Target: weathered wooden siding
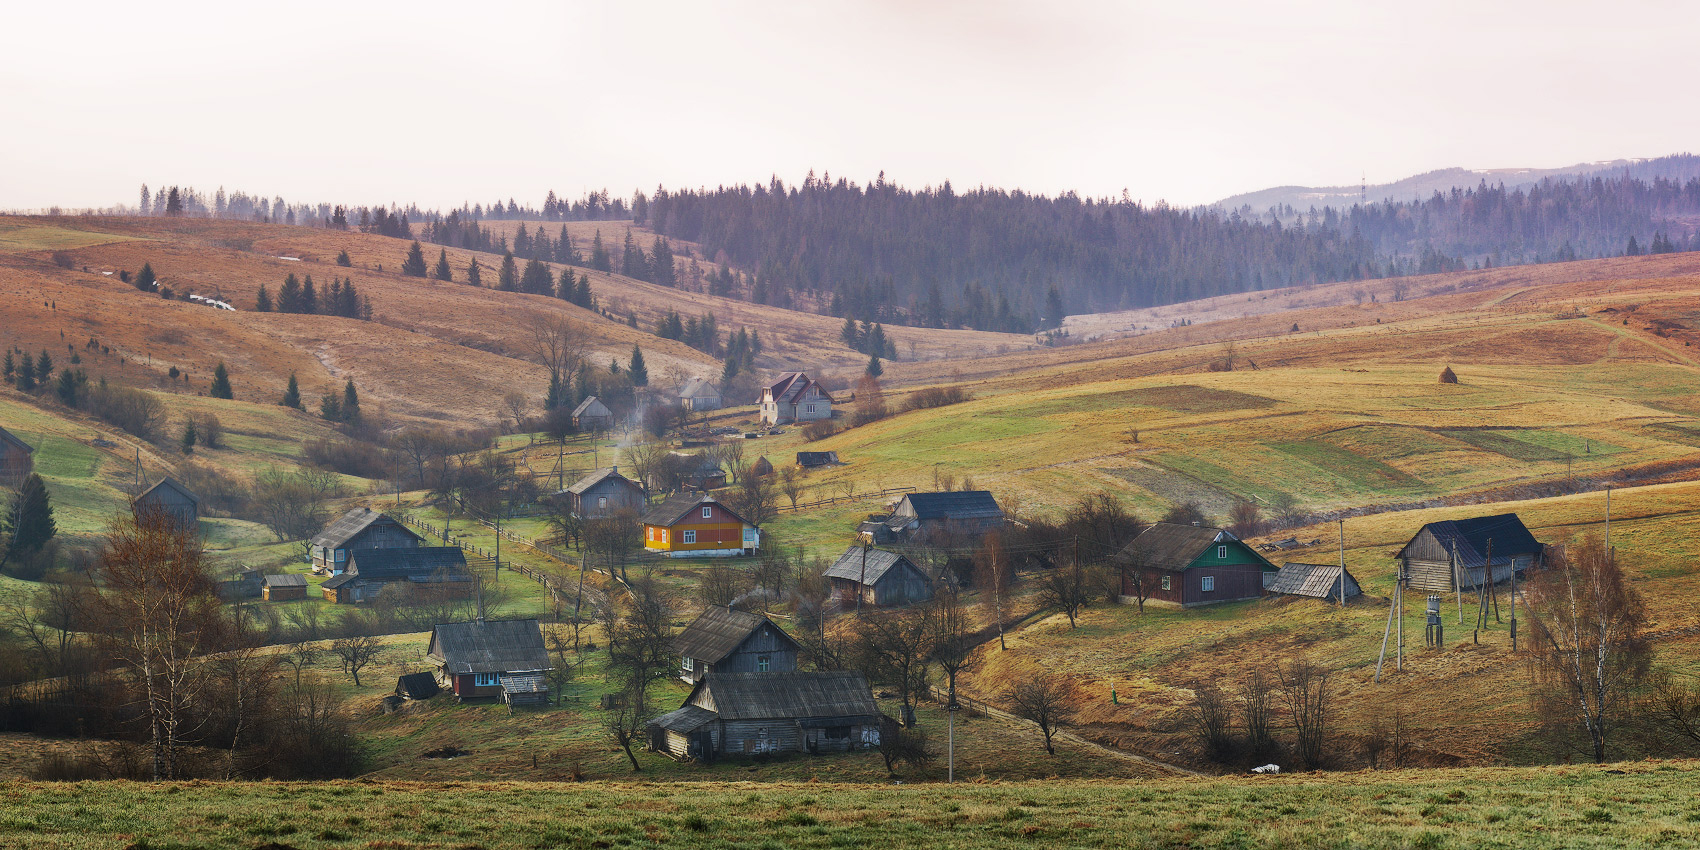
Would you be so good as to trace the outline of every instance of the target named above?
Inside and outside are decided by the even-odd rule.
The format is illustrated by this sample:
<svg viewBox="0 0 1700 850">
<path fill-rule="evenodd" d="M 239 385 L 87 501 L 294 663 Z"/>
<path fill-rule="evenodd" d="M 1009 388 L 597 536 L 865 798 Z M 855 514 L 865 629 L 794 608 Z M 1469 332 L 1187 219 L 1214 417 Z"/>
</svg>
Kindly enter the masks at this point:
<svg viewBox="0 0 1700 850">
<path fill-rule="evenodd" d="M 794 643 L 779 636 L 772 625 L 765 624 L 752 634 L 731 654 L 710 669 L 717 673 L 758 672 L 792 672 L 797 670 L 797 651 Z M 760 669 L 760 659 L 763 655 L 770 660 L 766 671 Z"/>
<path fill-rule="evenodd" d="M 421 545 L 420 539 L 399 523 L 386 517 L 375 521 L 368 527 L 349 539 L 342 547 L 333 550 L 325 547 L 314 547 L 313 563 L 316 571 L 328 570 L 334 573 L 345 570 L 351 552 L 361 549 L 416 548 Z"/>
<path fill-rule="evenodd" d="M 1184 573 L 1150 569 L 1140 571 L 1144 574 L 1147 600 L 1180 604 L 1184 603 Z M 1132 599 L 1136 596 L 1132 568 L 1123 568 L 1123 596 Z M 1165 576 L 1170 580 L 1170 589 L 1164 589 L 1162 583 Z"/>
<path fill-rule="evenodd" d="M 580 494 L 574 494 L 574 511 L 578 516 L 589 519 L 609 517 L 621 509 L 643 510 L 647 506 L 647 501 L 642 492 L 632 485 L 616 479 L 605 479 Z"/>
<path fill-rule="evenodd" d="M 897 566 L 887 572 L 874 586 L 874 603 L 882 606 L 905 605 L 930 599 L 932 595 L 931 586 L 925 576 L 905 562 L 900 562 Z"/>
<path fill-rule="evenodd" d="M 198 519 L 198 506 L 196 501 L 167 486 L 157 488 L 136 501 L 136 509 L 141 510 L 159 510 L 171 517 L 173 521 L 183 527 L 194 528 Z"/>
<path fill-rule="evenodd" d="M 1260 597 L 1263 593 L 1263 571 L 1260 565 L 1242 564 L 1225 564 L 1220 566 L 1194 567 L 1181 574 L 1185 583 L 1185 597 L 1182 605 L 1198 605 Z M 1208 591 L 1202 589 L 1205 577 L 1214 578 L 1214 590 Z"/>
<path fill-rule="evenodd" d="M 306 599 L 308 587 L 304 586 L 276 587 L 265 587 L 262 592 L 265 601 L 285 601 Z"/>
<path fill-rule="evenodd" d="M 15 486 L 21 483 L 33 471 L 33 462 L 31 453 L 0 438 L 0 483 Z"/>
</svg>

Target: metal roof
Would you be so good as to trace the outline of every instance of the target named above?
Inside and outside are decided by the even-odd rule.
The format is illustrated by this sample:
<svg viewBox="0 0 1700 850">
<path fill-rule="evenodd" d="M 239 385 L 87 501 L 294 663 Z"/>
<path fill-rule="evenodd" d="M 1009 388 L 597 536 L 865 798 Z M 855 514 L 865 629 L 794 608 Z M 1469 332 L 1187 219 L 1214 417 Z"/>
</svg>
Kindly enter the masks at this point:
<svg viewBox="0 0 1700 850">
<path fill-rule="evenodd" d="M 900 564 L 907 564 L 924 578 L 927 575 L 901 554 L 879 549 L 865 549 L 860 546 L 851 546 L 822 574 L 829 578 L 839 578 L 862 583 L 864 578 L 863 567 L 863 554 L 866 550 L 866 565 L 865 584 L 871 586 L 878 583 L 889 571 L 898 568 Z"/>
<path fill-rule="evenodd" d="M 350 510 L 308 541 L 313 545 L 333 549 L 338 548 L 380 519 L 388 520 L 407 533 L 422 541 L 424 538 L 408 529 L 404 525 L 382 513 L 374 511 L 367 506 Z"/>
<path fill-rule="evenodd" d="M 636 483 L 617 472 L 617 466 L 598 469 L 580 479 L 565 491 L 573 494 L 580 495 L 608 478 L 612 477 L 624 482 L 635 488 L 642 490 Z"/>
<path fill-rule="evenodd" d="M 1438 560 L 1445 557 L 1441 552 L 1455 553 L 1459 564 L 1465 567 L 1482 567 L 1486 561 L 1487 542 L 1491 539 L 1494 559 L 1499 562 L 1521 555 L 1540 554 L 1544 548 L 1533 536 L 1515 513 L 1428 523 L 1401 549 L 1397 557 L 1403 558 L 1409 550 L 1418 544 L 1425 532 L 1429 533 L 1438 547 L 1438 552 L 1426 553 L 1422 557 Z"/>
<path fill-rule="evenodd" d="M 507 673 L 542 671 L 552 668 L 537 619 L 492 621 L 480 620 L 434 626 L 427 656 L 442 663 L 450 674 Z"/>
<path fill-rule="evenodd" d="M 702 398 L 706 397 L 719 398 L 720 394 L 713 384 L 705 377 L 694 377 L 686 382 L 677 393 L 680 398 Z"/>
<path fill-rule="evenodd" d="M 835 451 L 799 451 L 796 455 L 796 463 L 800 466 L 808 468 L 837 464 L 840 462 Z"/>
<path fill-rule="evenodd" d="M 1270 592 L 1316 598 L 1339 598 L 1340 577 L 1343 570 L 1340 565 L 1314 564 L 1290 562 L 1282 566 L 1274 582 L 1269 588 Z M 1355 578 L 1345 571 L 1347 597 L 1358 596 L 1362 591 Z"/>
<path fill-rule="evenodd" d="M 26 453 L 33 453 L 35 449 L 2 427 L 0 427 L 0 442 L 10 443 L 19 447 Z"/>
<path fill-rule="evenodd" d="M 1184 570 L 1212 546 L 1241 542 L 1232 533 L 1218 528 L 1159 522 L 1150 526 L 1119 552 L 1115 560 L 1148 568 L 1173 571 Z M 1271 569 L 1275 567 L 1248 546 L 1244 549 Z"/>
<path fill-rule="evenodd" d="M 611 411 L 595 396 L 589 396 L 572 411 L 572 418 L 584 416 L 608 417 L 612 415 Z"/>
<path fill-rule="evenodd" d="M 267 587 L 305 587 L 307 583 L 306 576 L 298 574 L 275 574 L 263 576 L 263 584 Z"/>
<path fill-rule="evenodd" d="M 399 676 L 395 693 L 408 699 L 428 699 L 440 692 L 440 688 L 435 679 L 434 675 L 428 672 L 421 672 Z"/>
<path fill-rule="evenodd" d="M 695 705 L 687 705 L 652 719 L 648 724 L 681 734 L 688 734 L 717 719 L 715 713 Z"/>
<path fill-rule="evenodd" d="M 748 524 L 742 517 L 711 496 L 700 494 L 683 492 L 674 494 L 653 508 L 641 518 L 641 523 L 648 525 L 670 527 L 683 519 L 687 513 L 704 504 L 710 504 L 724 511 L 731 517 L 743 523 Z"/>
<path fill-rule="evenodd" d="M 844 671 L 825 672 L 786 672 L 713 674 L 697 684 L 686 704 L 695 703 L 698 693 L 705 691 L 716 715 L 723 720 L 796 719 L 815 717 L 878 717 L 879 711 L 866 678 L 860 673 Z"/>
<path fill-rule="evenodd" d="M 941 519 L 968 519 L 1001 518 L 1005 515 L 990 492 L 985 490 L 907 493 L 898 504 L 897 512 L 901 512 L 903 504 L 907 503 L 917 518 L 922 520 Z"/>
<path fill-rule="evenodd" d="M 167 475 L 132 499 L 133 503 L 140 502 L 162 488 L 171 489 L 176 491 L 197 505 L 200 501 L 199 497 L 182 484 Z"/>
<path fill-rule="evenodd" d="M 674 650 L 680 655 L 712 664 L 717 663 L 732 653 L 765 624 L 773 626 L 774 630 L 795 646 L 796 642 L 780 628 L 762 615 L 730 609 L 726 606 L 711 605 L 674 639 Z"/>
<path fill-rule="evenodd" d="M 357 549 L 349 555 L 348 573 L 362 579 L 379 580 L 417 577 L 426 578 L 441 572 L 451 575 L 466 575 L 468 570 L 464 552 L 457 546 Z"/>
</svg>

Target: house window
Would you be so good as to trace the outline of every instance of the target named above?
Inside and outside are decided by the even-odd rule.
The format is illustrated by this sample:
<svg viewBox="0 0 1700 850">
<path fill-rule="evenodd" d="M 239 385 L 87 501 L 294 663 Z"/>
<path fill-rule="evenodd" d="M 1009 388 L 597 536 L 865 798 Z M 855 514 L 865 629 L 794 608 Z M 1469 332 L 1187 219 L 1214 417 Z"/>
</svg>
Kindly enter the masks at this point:
<svg viewBox="0 0 1700 850">
<path fill-rule="evenodd" d="M 335 553 L 335 560 L 338 562 L 345 562 L 347 559 L 347 551 L 339 549 Z"/>
<path fill-rule="evenodd" d="M 598 496 L 598 508 L 603 509 L 607 508 L 608 502 L 608 498 L 605 496 Z"/>
<path fill-rule="evenodd" d="M 1227 547 L 1224 545 L 1218 547 L 1217 555 L 1218 559 L 1226 559 L 1227 555 Z"/>
<path fill-rule="evenodd" d="M 756 666 L 757 672 L 770 672 L 771 662 L 771 657 L 767 655 L 758 656 Z"/>
<path fill-rule="evenodd" d="M 708 506 L 704 506 L 702 509 L 702 517 L 706 519 L 708 518 L 712 518 L 712 507 Z"/>
<path fill-rule="evenodd" d="M 825 738 L 832 740 L 848 740 L 851 734 L 851 726 L 834 726 L 825 728 Z"/>
<path fill-rule="evenodd" d="M 495 673 L 477 673 L 475 676 L 475 686 L 481 687 L 490 686 L 495 686 L 499 684 L 499 674 Z"/>
<path fill-rule="evenodd" d="M 1213 592 L 1215 588 L 1214 576 L 1203 576 L 1201 579 L 1201 590 L 1204 592 Z"/>
<path fill-rule="evenodd" d="M 1165 591 L 1171 591 L 1171 578 L 1168 574 L 1161 577 L 1161 589 Z"/>
<path fill-rule="evenodd" d="M 696 543 L 697 532 L 693 530 L 688 530 L 683 532 L 683 544 L 692 544 Z"/>
<path fill-rule="evenodd" d="M 694 670 L 694 660 L 688 656 L 684 656 L 682 659 L 681 670 L 686 673 L 692 673 Z"/>
</svg>

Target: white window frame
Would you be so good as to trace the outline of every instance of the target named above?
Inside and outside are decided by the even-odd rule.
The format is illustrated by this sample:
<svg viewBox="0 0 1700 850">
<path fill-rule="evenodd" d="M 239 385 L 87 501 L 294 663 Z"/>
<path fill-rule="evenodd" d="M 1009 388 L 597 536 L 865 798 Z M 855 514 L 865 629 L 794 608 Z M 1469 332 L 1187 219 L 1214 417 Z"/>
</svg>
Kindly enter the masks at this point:
<svg viewBox="0 0 1700 850">
<path fill-rule="evenodd" d="M 1219 560 L 1225 560 L 1227 556 L 1227 551 L 1228 547 L 1224 545 L 1218 546 L 1217 556 Z"/>
<path fill-rule="evenodd" d="M 1215 592 L 1215 576 L 1201 576 L 1201 592 Z"/>
<path fill-rule="evenodd" d="M 688 545 L 697 543 L 697 532 L 694 530 L 687 530 L 683 532 L 683 538 L 682 543 Z"/>
<path fill-rule="evenodd" d="M 1163 575 L 1161 578 L 1161 590 L 1168 591 L 1172 590 L 1171 583 L 1171 576 L 1167 575 Z"/>
<path fill-rule="evenodd" d="M 702 506 L 702 517 L 706 519 L 712 518 L 712 506 Z"/>
<path fill-rule="evenodd" d="M 481 687 L 496 686 L 500 684 L 499 673 L 476 673 L 474 676 L 474 686 Z"/>
<path fill-rule="evenodd" d="M 598 509 L 606 509 L 608 506 L 608 496 L 598 496 Z"/>
<path fill-rule="evenodd" d="M 694 659 L 689 656 L 683 656 L 682 658 L 681 671 L 687 673 L 694 673 Z"/>
<path fill-rule="evenodd" d="M 338 549 L 334 551 L 334 560 L 339 563 L 346 562 L 348 553 L 345 549 Z"/>
</svg>

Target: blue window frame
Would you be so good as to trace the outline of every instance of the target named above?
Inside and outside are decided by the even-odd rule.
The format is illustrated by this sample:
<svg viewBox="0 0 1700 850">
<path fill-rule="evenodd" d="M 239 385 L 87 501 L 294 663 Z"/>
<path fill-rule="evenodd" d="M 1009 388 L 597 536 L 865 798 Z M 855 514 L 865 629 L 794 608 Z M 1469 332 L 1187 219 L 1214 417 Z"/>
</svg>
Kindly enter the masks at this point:
<svg viewBox="0 0 1700 850">
<path fill-rule="evenodd" d="M 475 676 L 475 686 L 481 687 L 488 686 L 495 686 L 499 684 L 499 674 L 495 673 L 477 673 Z"/>
</svg>

